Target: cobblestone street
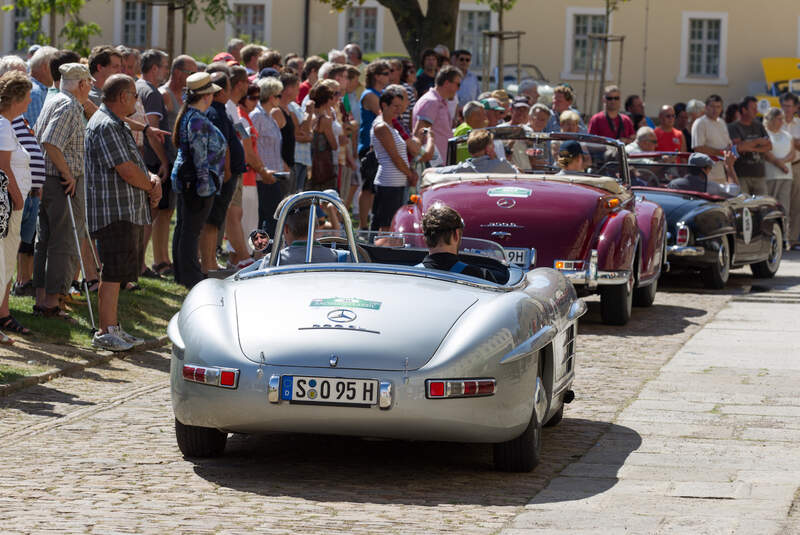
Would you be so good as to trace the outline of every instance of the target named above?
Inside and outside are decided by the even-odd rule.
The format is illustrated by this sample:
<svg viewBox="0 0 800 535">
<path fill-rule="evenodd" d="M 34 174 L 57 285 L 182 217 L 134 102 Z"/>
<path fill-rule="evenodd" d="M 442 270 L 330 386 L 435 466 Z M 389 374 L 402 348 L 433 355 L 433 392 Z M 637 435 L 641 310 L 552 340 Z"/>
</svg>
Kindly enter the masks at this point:
<svg viewBox="0 0 800 535">
<path fill-rule="evenodd" d="M 580 326 L 575 402 L 568 406 L 561 425 L 544 430 L 543 461 L 531 474 L 506 474 L 492 471 L 490 447 L 435 443 L 412 443 L 315 436 L 235 436 L 229 440 L 225 456 L 213 461 L 184 461 L 175 443 L 168 385 L 168 348 L 113 360 L 108 365 L 25 389 L 0 401 L 0 438 L 4 465 L 0 476 L 0 517 L 4 533 L 56 532 L 66 533 L 496 533 L 509 526 L 521 530 L 531 523 L 515 522 L 515 517 L 536 514 L 524 508 L 567 468 L 582 459 L 606 435 L 626 439 L 606 441 L 612 453 L 603 460 L 605 470 L 614 473 L 643 443 L 635 417 L 619 418 L 679 350 L 734 297 L 750 293 L 752 279 L 737 271 L 727 292 L 708 293 L 696 288 L 685 289 L 686 280 L 667 279 L 652 308 L 635 310 L 631 323 L 623 328 L 601 325 L 598 300 L 590 299 L 590 311 Z M 611 489 L 616 478 L 598 478 L 586 492 L 594 496 Z M 560 514 L 569 516 L 569 505 L 565 502 Z M 550 502 L 560 502 L 550 486 Z"/>
</svg>

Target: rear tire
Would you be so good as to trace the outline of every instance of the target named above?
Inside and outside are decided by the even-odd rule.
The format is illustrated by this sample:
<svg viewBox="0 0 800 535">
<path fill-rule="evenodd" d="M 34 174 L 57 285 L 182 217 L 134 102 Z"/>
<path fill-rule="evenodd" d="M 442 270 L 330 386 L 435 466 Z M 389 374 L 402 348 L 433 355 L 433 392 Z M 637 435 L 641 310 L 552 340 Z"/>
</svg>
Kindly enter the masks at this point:
<svg viewBox="0 0 800 535">
<path fill-rule="evenodd" d="M 216 457 L 221 455 L 224 451 L 227 439 L 227 434 L 216 429 L 186 425 L 175 419 L 175 431 L 178 447 L 185 457 Z"/>
<path fill-rule="evenodd" d="M 631 316 L 633 296 L 632 285 L 633 287 L 633 273 L 627 283 L 605 286 L 601 287 L 601 316 L 603 323 L 613 325 L 623 325 L 627 324 Z"/>
<path fill-rule="evenodd" d="M 541 426 L 538 422 L 535 406 L 532 412 L 531 419 L 527 428 L 519 437 L 506 442 L 494 444 L 493 449 L 494 466 L 496 470 L 507 472 L 531 472 L 538 464 L 540 459 L 541 443 Z"/>
<path fill-rule="evenodd" d="M 564 407 L 563 402 L 558 411 L 546 422 L 545 421 L 544 427 L 551 427 L 555 426 L 559 424 L 563 418 L 564 411 Z"/>
<path fill-rule="evenodd" d="M 633 305 L 640 307 L 649 307 L 653 305 L 656 296 L 658 284 L 658 277 L 652 283 L 646 286 L 635 288 L 633 296 Z"/>
<path fill-rule="evenodd" d="M 720 241 L 713 242 L 717 247 L 717 257 L 715 263 L 701 270 L 701 274 L 705 288 L 713 289 L 721 289 L 725 287 L 729 278 L 730 264 L 730 246 L 727 238 L 723 237 Z"/>
<path fill-rule="evenodd" d="M 781 227 L 777 223 L 773 223 L 771 236 L 769 256 L 763 261 L 756 263 L 750 265 L 754 278 L 773 278 L 777 272 L 779 268 L 782 256 L 783 248 L 783 239 Z"/>
</svg>

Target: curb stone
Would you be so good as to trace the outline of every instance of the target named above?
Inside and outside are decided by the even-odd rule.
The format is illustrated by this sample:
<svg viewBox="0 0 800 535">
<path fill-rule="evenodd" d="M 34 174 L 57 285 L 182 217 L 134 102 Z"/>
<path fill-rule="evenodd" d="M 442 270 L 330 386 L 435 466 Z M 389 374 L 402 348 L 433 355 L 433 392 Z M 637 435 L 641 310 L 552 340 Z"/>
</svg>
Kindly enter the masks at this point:
<svg viewBox="0 0 800 535">
<path fill-rule="evenodd" d="M 64 352 L 88 359 L 83 363 L 74 363 L 61 368 L 54 368 L 36 375 L 27 376 L 6 385 L 0 385 L 0 398 L 4 397 L 34 385 L 47 382 L 55 378 L 80 372 L 88 368 L 99 366 L 107 363 L 116 358 L 122 358 L 165 346 L 169 342 L 169 338 L 165 335 L 155 339 L 146 341 L 134 351 L 128 352 L 93 351 L 80 348 L 70 348 Z"/>
</svg>

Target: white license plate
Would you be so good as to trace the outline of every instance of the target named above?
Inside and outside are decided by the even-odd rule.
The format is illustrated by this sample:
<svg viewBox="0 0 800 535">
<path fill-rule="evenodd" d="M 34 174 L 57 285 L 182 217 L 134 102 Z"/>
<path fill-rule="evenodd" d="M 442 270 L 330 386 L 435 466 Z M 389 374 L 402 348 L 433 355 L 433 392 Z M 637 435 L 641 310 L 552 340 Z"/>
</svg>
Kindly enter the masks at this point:
<svg viewBox="0 0 800 535">
<path fill-rule="evenodd" d="M 281 381 L 281 399 L 295 403 L 326 404 L 364 406 L 368 406 L 376 404 L 378 400 L 379 385 L 377 380 L 354 379 L 325 377 L 289 376 L 284 375 Z"/>
<path fill-rule="evenodd" d="M 530 254 L 530 249 L 526 248 L 504 248 L 507 262 L 523 266 L 527 264 L 529 260 Z"/>
</svg>

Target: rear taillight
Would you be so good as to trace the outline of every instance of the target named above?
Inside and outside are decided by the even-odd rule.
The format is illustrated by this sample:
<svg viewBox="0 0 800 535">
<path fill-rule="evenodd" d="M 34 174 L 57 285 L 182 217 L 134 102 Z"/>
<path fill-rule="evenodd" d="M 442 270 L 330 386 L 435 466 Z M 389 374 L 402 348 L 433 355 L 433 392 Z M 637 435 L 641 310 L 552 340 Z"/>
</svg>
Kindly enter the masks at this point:
<svg viewBox="0 0 800 535">
<path fill-rule="evenodd" d="M 690 231 L 687 226 L 682 225 L 677 226 L 676 241 L 676 245 L 681 246 L 688 246 L 690 239 Z"/>
<path fill-rule="evenodd" d="M 496 379 L 431 379 L 426 381 L 426 397 L 430 399 L 489 396 L 494 394 L 496 389 Z"/>
<path fill-rule="evenodd" d="M 187 381 L 225 388 L 234 389 L 238 387 L 238 382 L 239 370 L 230 368 L 209 367 L 190 365 L 183 365 L 182 374 L 183 378 Z"/>
<path fill-rule="evenodd" d="M 584 261 L 580 260 L 555 260 L 554 263 L 554 268 L 558 270 L 574 271 L 578 271 L 584 269 Z"/>
</svg>

